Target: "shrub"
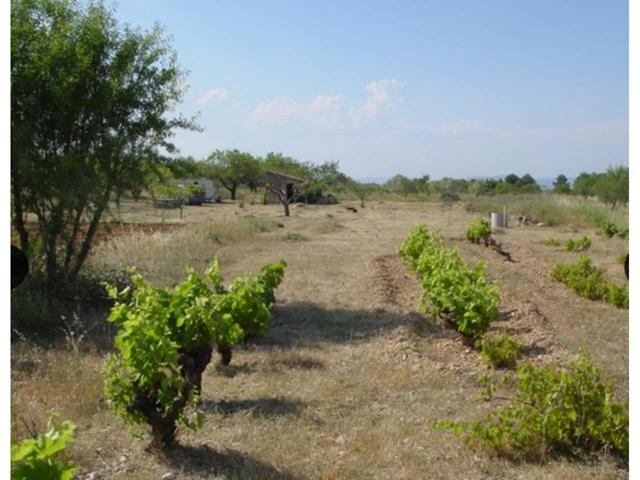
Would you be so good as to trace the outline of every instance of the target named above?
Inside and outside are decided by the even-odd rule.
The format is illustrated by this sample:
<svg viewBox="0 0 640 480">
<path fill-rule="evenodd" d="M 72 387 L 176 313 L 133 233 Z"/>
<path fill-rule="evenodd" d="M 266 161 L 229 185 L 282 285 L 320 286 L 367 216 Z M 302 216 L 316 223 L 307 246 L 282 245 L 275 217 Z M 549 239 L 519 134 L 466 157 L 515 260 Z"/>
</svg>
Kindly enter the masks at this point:
<svg viewBox="0 0 640 480">
<path fill-rule="evenodd" d="M 36 438 L 29 438 L 19 442 L 11 442 L 11 479 L 32 480 L 51 479 L 70 480 L 75 472 L 79 467 L 71 465 L 59 456 L 67 446 L 75 441 L 74 432 L 77 426 L 69 421 L 65 421 L 60 425 L 49 419 L 49 430 L 43 434 L 38 434 Z"/>
<path fill-rule="evenodd" d="M 560 240 L 552 238 L 553 239 L 548 239 L 543 241 L 542 243 L 547 246 L 560 246 L 561 243 Z"/>
<path fill-rule="evenodd" d="M 557 364 L 538 367 L 526 362 L 518 367 L 516 381 L 517 395 L 513 403 L 495 413 L 491 412 L 485 420 L 471 423 L 457 422 L 440 422 L 440 428 L 453 428 L 456 435 L 466 431 L 465 441 L 470 444 L 487 447 L 506 457 L 528 460 L 539 460 L 552 453 L 576 455 L 601 451 L 610 451 L 627 459 L 629 444 L 628 403 L 615 403 L 612 383 L 601 381 L 601 370 L 593 366 L 588 355 L 581 354 L 565 368 Z"/>
<path fill-rule="evenodd" d="M 600 226 L 601 232 L 605 234 L 606 236 L 610 238 L 617 235 L 621 238 L 627 238 L 629 233 L 629 227 L 622 227 L 617 225 L 613 222 L 609 220 L 604 220 Z"/>
<path fill-rule="evenodd" d="M 283 279 L 286 262 L 283 260 L 275 264 L 270 264 L 263 267 L 260 275 L 239 277 L 234 279 L 230 288 L 230 292 L 222 296 L 215 308 L 221 315 L 230 317 L 242 329 L 244 339 L 253 338 L 263 335 L 267 328 L 271 315 L 271 309 L 275 301 L 274 291 Z M 221 356 L 221 363 L 225 365 L 229 364 L 232 358 L 231 345 L 237 342 L 221 339 L 216 342 Z"/>
<path fill-rule="evenodd" d="M 591 239 L 584 235 L 581 239 L 577 240 L 570 239 L 565 242 L 565 248 L 569 251 L 583 251 L 589 249 L 591 246 Z"/>
<path fill-rule="evenodd" d="M 602 232 L 608 237 L 610 238 L 617 234 L 618 232 L 618 228 L 616 224 L 608 220 L 602 223 L 600 227 Z"/>
<path fill-rule="evenodd" d="M 422 284 L 423 296 L 422 310 L 427 315 L 442 317 L 455 323 L 459 332 L 467 336 L 473 337 L 484 333 L 493 319 L 497 318 L 500 300 L 497 287 L 487 281 L 485 275 L 485 263 L 479 262 L 473 269 L 469 269 L 455 249 L 449 249 L 444 246 L 444 239 L 439 232 L 429 232 L 426 225 L 418 225 L 407 237 L 398 250 L 401 256 L 417 274 Z"/>
<path fill-rule="evenodd" d="M 582 254 L 576 264 L 558 264 L 554 265 L 551 275 L 553 278 L 564 283 L 578 295 L 593 300 L 599 300 L 603 299 L 612 304 L 620 308 L 628 308 L 628 287 L 618 287 L 605 281 L 603 271 L 594 266 L 588 256 Z"/>
<path fill-rule="evenodd" d="M 217 258 L 201 278 L 193 269 L 188 269 L 186 278 L 171 291 L 163 288 L 155 288 L 134 271 L 132 275 L 133 289 L 127 288 L 121 291 L 112 286 L 107 286 L 108 293 L 116 301 L 107 320 L 122 327 L 114 340 L 118 353 L 107 356 L 103 370 L 106 402 L 132 429 L 137 425 L 150 424 L 154 447 L 167 447 L 173 443 L 178 423 L 195 430 L 201 426 L 204 417 L 197 407 L 203 372 L 211 360 L 212 350 L 211 343 L 227 347 L 241 340 L 247 333 L 260 332 L 266 327 L 274 299 L 273 291 L 282 279 L 285 262 L 263 267 L 261 275 L 234 279 L 230 293 L 223 289 Z"/>
<path fill-rule="evenodd" d="M 488 239 L 491 235 L 491 229 L 489 221 L 485 218 L 479 218 L 471 224 L 469 228 L 466 233 L 466 239 L 474 243 L 478 243 L 482 240 Z"/>
<path fill-rule="evenodd" d="M 515 368 L 517 362 L 520 358 L 522 354 L 522 347 L 514 340 L 510 336 L 506 331 L 490 335 L 485 335 L 476 343 L 481 349 L 481 358 L 495 368 Z"/>
</svg>

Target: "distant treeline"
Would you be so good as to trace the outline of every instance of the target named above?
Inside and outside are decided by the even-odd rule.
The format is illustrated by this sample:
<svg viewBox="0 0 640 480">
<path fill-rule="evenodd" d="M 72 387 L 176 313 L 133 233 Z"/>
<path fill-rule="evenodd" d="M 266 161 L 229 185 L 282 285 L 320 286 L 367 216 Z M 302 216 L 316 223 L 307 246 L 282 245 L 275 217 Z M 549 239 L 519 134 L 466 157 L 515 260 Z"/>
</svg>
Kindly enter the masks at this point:
<svg viewBox="0 0 640 480">
<path fill-rule="evenodd" d="M 439 196 L 447 194 L 497 195 L 502 194 L 537 193 L 543 190 L 529 173 L 519 176 L 512 172 L 501 179 L 464 179 L 447 177 L 437 180 L 431 180 L 429 174 L 411 178 L 398 174 L 382 184 L 358 182 L 340 171 L 338 162 L 327 162 L 320 164 L 299 161 L 279 153 L 268 153 L 264 158 L 236 150 L 217 150 L 200 162 L 192 157 L 181 157 L 167 162 L 165 174 L 175 177 L 202 177 L 209 178 L 228 191 L 231 199 L 235 199 L 237 188 L 244 185 L 254 192 L 264 184 L 265 172 L 270 170 L 306 178 L 309 182 L 300 196 L 311 203 L 325 192 L 340 195 L 355 195 L 364 202 L 365 198 L 381 194 L 394 194 L 405 198 Z M 585 197 L 595 196 L 612 207 L 628 203 L 628 167 L 611 167 L 604 173 L 581 172 L 572 185 L 564 174 L 558 175 L 553 183 L 553 192 L 561 194 L 573 194 Z"/>
</svg>

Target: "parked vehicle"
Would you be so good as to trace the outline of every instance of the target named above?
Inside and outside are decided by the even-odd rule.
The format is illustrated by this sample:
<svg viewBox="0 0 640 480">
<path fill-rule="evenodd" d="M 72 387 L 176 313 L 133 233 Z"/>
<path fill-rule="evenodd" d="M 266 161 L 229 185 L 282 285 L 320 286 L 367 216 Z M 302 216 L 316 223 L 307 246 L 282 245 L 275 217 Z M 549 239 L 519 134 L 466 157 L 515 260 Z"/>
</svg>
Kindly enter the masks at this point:
<svg viewBox="0 0 640 480">
<path fill-rule="evenodd" d="M 190 185 L 197 185 L 204 188 L 204 192 L 195 194 L 185 198 L 185 204 L 194 205 L 200 205 L 203 203 L 212 203 L 214 202 L 219 203 L 221 198 L 216 188 L 210 179 L 202 178 L 195 179 L 189 178 L 185 178 L 179 179 L 172 180 L 176 185 L 186 187 Z"/>
</svg>

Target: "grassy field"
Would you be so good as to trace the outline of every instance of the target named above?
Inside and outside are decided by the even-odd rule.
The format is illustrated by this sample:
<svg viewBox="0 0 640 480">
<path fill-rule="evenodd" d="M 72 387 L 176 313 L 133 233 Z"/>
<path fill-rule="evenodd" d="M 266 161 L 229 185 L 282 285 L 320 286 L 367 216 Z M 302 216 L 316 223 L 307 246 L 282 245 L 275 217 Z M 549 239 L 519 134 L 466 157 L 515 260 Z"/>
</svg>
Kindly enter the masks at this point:
<svg viewBox="0 0 640 480">
<path fill-rule="evenodd" d="M 420 287 L 394 251 L 417 222 L 442 230 L 449 245 L 457 247 L 469 264 L 485 259 L 489 276 L 499 284 L 502 298 L 501 315 L 491 329 L 507 329 L 525 348 L 525 358 L 538 363 L 570 359 L 582 348 L 613 379 L 620 401 L 628 396 L 628 312 L 608 304 L 582 299 L 548 276 L 555 261 L 576 261 L 578 254 L 563 249 L 564 240 L 589 235 L 594 243 L 588 253 L 614 283 L 627 282 L 617 257 L 629 250 L 627 240 L 599 235 L 593 225 L 519 226 L 513 217 L 510 226 L 494 234 L 515 260 L 511 264 L 490 249 L 463 241 L 466 228 L 479 214 L 459 206 L 448 207 L 437 203 L 368 202 L 364 209 L 357 201 L 329 206 L 292 206 L 292 217 L 284 218 L 281 207 L 233 203 L 185 207 L 182 218 L 175 212 L 159 212 L 132 205 L 122 206 L 115 219 L 126 222 L 175 224 L 170 228 L 145 229 L 133 224 L 105 236 L 93 251 L 89 266 L 97 271 L 135 265 L 156 285 L 172 285 L 180 280 L 187 265 L 202 271 L 217 254 L 225 280 L 283 258 L 288 262 L 284 281 L 276 292 L 277 302 L 269 332 L 256 343 L 237 347 L 230 367 L 209 366 L 204 374 L 202 404 L 207 419 L 200 432 L 179 431 L 180 446 L 163 458 L 145 451 L 147 442 L 135 440 L 103 403 L 100 368 L 114 332 L 105 326 L 106 310 L 87 310 L 69 319 L 62 339 L 46 347 L 23 339 L 12 347 L 12 434 L 16 439 L 43 429 L 52 410 L 78 424 L 77 442 L 68 449 L 71 460 L 82 467 L 77 478 L 372 479 L 442 478 L 451 479 L 628 478 L 628 469 L 604 454 L 587 462 L 562 459 L 516 464 L 467 447 L 459 437 L 432 427 L 434 420 L 477 420 L 498 403 L 476 401 L 482 389 L 474 380 L 487 370 L 476 351 L 462 344 L 456 333 L 424 319 L 418 311 Z M 560 240 L 561 246 L 549 247 L 542 242 L 552 237 Z M 344 210 L 347 205 L 358 206 L 357 214 Z"/>
</svg>

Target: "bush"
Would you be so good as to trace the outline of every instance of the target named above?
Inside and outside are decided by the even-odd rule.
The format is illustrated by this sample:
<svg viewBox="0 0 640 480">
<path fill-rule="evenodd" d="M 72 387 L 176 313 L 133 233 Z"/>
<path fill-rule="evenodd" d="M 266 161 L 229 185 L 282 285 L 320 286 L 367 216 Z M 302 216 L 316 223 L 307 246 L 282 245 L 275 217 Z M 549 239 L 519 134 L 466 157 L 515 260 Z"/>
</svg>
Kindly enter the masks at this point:
<svg viewBox="0 0 640 480">
<path fill-rule="evenodd" d="M 611 303 L 620 308 L 628 308 L 629 301 L 628 296 L 628 287 L 618 287 L 605 281 L 603 277 L 604 272 L 594 266 L 588 256 L 582 254 L 576 264 L 555 264 L 551 273 L 552 278 L 562 282 L 574 291 L 579 296 L 593 300 L 599 300 L 603 299 Z"/>
<path fill-rule="evenodd" d="M 610 238 L 617 234 L 618 232 L 618 228 L 616 224 L 612 222 L 607 220 L 601 224 L 601 230 L 606 236 Z"/>
<path fill-rule="evenodd" d="M 479 218 L 472 223 L 466 233 L 466 239 L 471 242 L 478 243 L 482 240 L 488 239 L 491 235 L 491 229 L 489 221 L 485 218 Z"/>
<path fill-rule="evenodd" d="M 621 227 L 617 225 L 613 222 L 609 220 L 604 220 L 600 226 L 601 232 L 605 234 L 608 238 L 612 238 L 612 237 L 617 235 L 621 238 L 627 238 L 629 233 L 629 227 Z"/>
<path fill-rule="evenodd" d="M 77 427 L 74 423 L 67 421 L 57 424 L 50 418 L 49 423 L 49 430 L 44 434 L 38 434 L 36 438 L 29 438 L 19 442 L 11 442 L 11 479 L 32 480 L 51 479 L 70 480 L 75 472 L 79 467 L 71 465 L 59 456 L 67 446 L 75 441 L 74 432 Z"/>
<path fill-rule="evenodd" d="M 584 235 L 581 239 L 577 240 L 570 239 L 565 242 L 565 248 L 569 251 L 583 251 L 589 249 L 591 246 L 591 239 Z"/>
<path fill-rule="evenodd" d="M 515 368 L 517 362 L 520 358 L 522 354 L 522 347 L 514 340 L 510 336 L 506 331 L 490 335 L 485 335 L 476 343 L 481 349 L 481 358 L 495 368 Z"/>
<path fill-rule="evenodd" d="M 466 431 L 466 443 L 490 448 L 501 455 L 516 459 L 539 460 L 550 454 L 562 454 L 577 455 L 608 450 L 628 460 L 629 438 L 628 403 L 615 403 L 612 383 L 601 381 L 601 370 L 593 366 L 588 355 L 581 354 L 565 368 L 558 364 L 539 367 L 529 363 L 522 364 L 518 369 L 516 381 L 517 395 L 512 404 L 494 413 L 490 413 L 485 420 L 471 423 L 442 422 L 438 425 L 442 428 L 453 428 L 457 435 Z"/>
<path fill-rule="evenodd" d="M 263 267 L 261 276 L 234 279 L 230 293 L 224 290 L 216 259 L 202 278 L 192 269 L 187 270 L 187 277 L 171 291 L 166 289 L 153 287 L 135 271 L 132 276 L 133 289 L 127 288 L 121 291 L 112 286 L 106 286 L 110 296 L 116 301 L 107 320 L 121 326 L 114 343 L 119 353 L 107 355 L 103 371 L 107 404 L 131 427 L 147 424 L 151 426 L 154 447 L 167 447 L 173 443 L 178 423 L 195 430 L 202 426 L 203 414 L 197 409 L 197 401 L 200 394 L 202 373 L 210 362 L 212 354 L 211 342 L 226 347 L 238 342 L 248 333 L 262 332 L 266 327 L 274 299 L 273 291 L 283 278 L 284 262 Z"/>
<path fill-rule="evenodd" d="M 430 306 L 423 300 L 422 309 L 425 314 L 444 318 L 455 323 L 459 332 L 466 336 L 475 337 L 485 332 L 491 321 L 497 318 L 500 299 L 497 287 L 487 281 L 485 275 L 485 264 L 481 261 L 472 269 L 468 268 L 456 249 L 449 249 L 444 246 L 444 239 L 439 232 L 429 232 L 426 225 L 418 225 L 407 237 L 398 250 L 400 255 L 418 275 L 422 285 L 424 300 L 429 300 Z"/>
<path fill-rule="evenodd" d="M 552 238 L 553 239 L 548 239 L 543 241 L 542 243 L 547 246 L 560 246 L 561 243 L 560 240 Z"/>
</svg>

